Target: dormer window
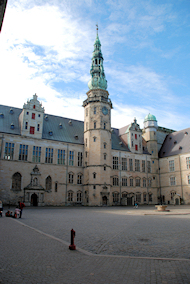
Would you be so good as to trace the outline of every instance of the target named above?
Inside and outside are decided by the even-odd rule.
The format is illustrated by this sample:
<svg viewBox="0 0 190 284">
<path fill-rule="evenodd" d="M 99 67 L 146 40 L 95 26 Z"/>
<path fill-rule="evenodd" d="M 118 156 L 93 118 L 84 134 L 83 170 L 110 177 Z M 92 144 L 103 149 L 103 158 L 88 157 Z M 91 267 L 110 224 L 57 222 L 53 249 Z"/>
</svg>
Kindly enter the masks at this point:
<svg viewBox="0 0 190 284">
<path fill-rule="evenodd" d="M 32 119 L 35 119 L 35 113 L 32 113 Z"/>
<path fill-rule="evenodd" d="M 48 116 L 46 114 L 45 116 L 45 120 L 47 121 L 48 120 Z"/>
<path fill-rule="evenodd" d="M 49 131 L 49 135 L 52 136 L 53 135 L 53 131 Z"/>
<path fill-rule="evenodd" d="M 59 127 L 61 130 L 62 128 L 62 124 L 60 122 Z"/>
<path fill-rule="evenodd" d="M 69 125 L 72 126 L 72 120 L 69 120 Z"/>
<path fill-rule="evenodd" d="M 10 110 L 10 114 L 13 114 L 14 112 L 12 108 Z"/>
<path fill-rule="evenodd" d="M 11 123 L 11 129 L 14 129 L 14 125 L 15 124 Z"/>
<path fill-rule="evenodd" d="M 78 135 L 75 135 L 75 139 L 78 140 Z"/>
<path fill-rule="evenodd" d="M 4 114 L 2 113 L 0 113 L 0 117 L 3 118 L 4 118 Z"/>
</svg>

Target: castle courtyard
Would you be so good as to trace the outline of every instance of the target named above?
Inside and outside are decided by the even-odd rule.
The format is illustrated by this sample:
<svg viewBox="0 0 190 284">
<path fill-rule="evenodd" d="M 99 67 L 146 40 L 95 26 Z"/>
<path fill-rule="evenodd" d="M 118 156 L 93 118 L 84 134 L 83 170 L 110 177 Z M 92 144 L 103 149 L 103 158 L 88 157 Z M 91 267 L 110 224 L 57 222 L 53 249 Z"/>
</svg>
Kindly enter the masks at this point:
<svg viewBox="0 0 190 284">
<path fill-rule="evenodd" d="M 62 207 L 24 208 L 22 219 L 7 218 L 3 216 L 0 220 L 2 230 L 0 246 L 1 250 L 0 283 L 81 283 L 172 283 L 190 283 L 190 241 L 189 237 L 190 225 L 190 206 L 168 206 L 169 212 L 157 212 L 154 206 L 141 206 L 137 209 L 130 207 Z M 71 252 L 68 247 L 70 243 L 70 231 L 73 227 L 76 233 L 75 242 L 77 250 Z M 4 207 L 4 213 L 8 209 Z"/>
</svg>

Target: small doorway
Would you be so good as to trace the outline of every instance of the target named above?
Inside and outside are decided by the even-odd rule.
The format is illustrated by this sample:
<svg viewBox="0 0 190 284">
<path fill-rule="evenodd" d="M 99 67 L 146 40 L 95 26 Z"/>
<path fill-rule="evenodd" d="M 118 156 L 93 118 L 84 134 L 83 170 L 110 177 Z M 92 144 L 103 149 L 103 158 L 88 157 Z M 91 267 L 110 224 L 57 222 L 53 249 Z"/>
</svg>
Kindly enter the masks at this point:
<svg viewBox="0 0 190 284">
<path fill-rule="evenodd" d="M 102 200 L 103 205 L 107 205 L 107 198 L 108 197 L 104 196 L 103 195 Z"/>
<path fill-rule="evenodd" d="M 38 206 L 38 201 L 37 200 L 38 198 L 36 194 L 34 192 L 31 197 L 31 204 L 34 206 Z"/>
<path fill-rule="evenodd" d="M 132 202 L 133 197 L 127 197 L 127 204 L 128 206 L 132 206 L 133 205 Z"/>
</svg>

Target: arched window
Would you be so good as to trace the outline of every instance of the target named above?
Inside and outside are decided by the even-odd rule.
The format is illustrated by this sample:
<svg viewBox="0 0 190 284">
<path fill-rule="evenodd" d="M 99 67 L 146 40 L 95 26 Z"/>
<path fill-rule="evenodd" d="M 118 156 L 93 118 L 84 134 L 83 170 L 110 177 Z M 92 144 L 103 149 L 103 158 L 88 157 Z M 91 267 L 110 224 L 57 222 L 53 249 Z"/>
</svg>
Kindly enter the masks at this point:
<svg viewBox="0 0 190 284">
<path fill-rule="evenodd" d="M 140 187 L 140 178 L 136 178 L 136 186 L 139 187 Z"/>
<path fill-rule="evenodd" d="M 71 184 L 73 184 L 73 180 L 74 176 L 72 172 L 68 174 L 69 182 Z"/>
<path fill-rule="evenodd" d="M 94 172 L 93 174 L 93 178 L 96 179 L 96 173 Z"/>
<path fill-rule="evenodd" d="M 46 190 L 51 190 L 52 188 L 52 179 L 49 175 L 46 179 Z"/>
<path fill-rule="evenodd" d="M 16 172 L 12 177 L 12 189 L 15 190 L 21 190 L 21 174 L 18 172 Z"/>
</svg>

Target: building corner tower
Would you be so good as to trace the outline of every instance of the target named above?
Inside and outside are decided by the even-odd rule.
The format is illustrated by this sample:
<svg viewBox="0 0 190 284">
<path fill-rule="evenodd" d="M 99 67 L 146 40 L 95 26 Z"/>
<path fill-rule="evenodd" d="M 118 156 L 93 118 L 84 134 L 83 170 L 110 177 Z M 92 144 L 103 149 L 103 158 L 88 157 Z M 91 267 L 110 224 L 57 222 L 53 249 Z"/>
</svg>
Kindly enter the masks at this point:
<svg viewBox="0 0 190 284">
<path fill-rule="evenodd" d="M 84 205 L 94 206 L 109 205 L 110 195 L 111 158 L 111 112 L 112 104 L 107 90 L 107 82 L 105 76 L 103 64 L 103 58 L 101 50 L 101 45 L 98 34 L 98 27 L 97 30 L 97 34 L 94 46 L 91 68 L 90 70 L 91 78 L 88 84 L 89 90 L 87 93 L 87 99 L 83 102 L 84 112 L 84 167 Z"/>
</svg>

